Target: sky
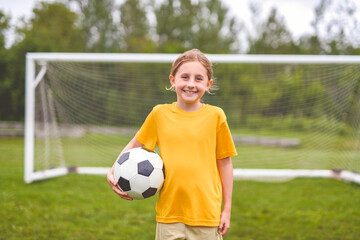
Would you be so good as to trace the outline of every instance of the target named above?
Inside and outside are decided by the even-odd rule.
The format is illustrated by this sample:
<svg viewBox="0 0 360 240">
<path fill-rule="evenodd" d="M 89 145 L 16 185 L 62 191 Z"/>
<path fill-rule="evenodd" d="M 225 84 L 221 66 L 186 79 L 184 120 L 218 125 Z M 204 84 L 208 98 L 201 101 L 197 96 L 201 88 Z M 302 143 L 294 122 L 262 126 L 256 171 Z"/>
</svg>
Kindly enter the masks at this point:
<svg viewBox="0 0 360 240">
<path fill-rule="evenodd" d="M 296 38 L 305 33 L 312 33 L 312 29 L 310 25 L 311 22 L 314 18 L 314 7 L 319 4 L 320 0 L 257 0 L 256 2 L 262 2 L 262 15 L 264 18 L 268 15 L 271 8 L 276 7 L 282 16 L 284 16 L 287 26 Z M 25 16 L 27 19 L 31 17 L 33 6 L 34 8 L 36 2 L 41 0 L 0 0 L 0 9 L 4 11 L 7 14 L 11 14 L 12 18 L 12 24 L 16 23 L 20 17 Z M 246 24 L 250 21 L 249 2 L 255 0 L 222 0 L 230 9 L 231 14 L 235 15 Z M 12 41 L 11 38 L 12 33 L 9 30 L 8 36 L 9 40 L 7 46 Z M 118 2 L 122 0 L 115 0 Z"/>
<path fill-rule="evenodd" d="M 263 18 L 267 17 L 270 12 L 271 8 L 276 7 L 282 16 L 284 16 L 287 25 L 291 31 L 295 36 L 299 36 L 304 33 L 308 33 L 312 31 L 310 24 L 314 17 L 314 9 L 317 4 L 321 1 L 319 0 L 263 0 L 254 2 L 261 2 L 262 8 L 262 16 Z M 223 0 L 227 6 L 229 6 L 232 13 L 242 19 L 246 22 L 250 21 L 249 3 L 255 1 L 247 0 Z"/>
</svg>

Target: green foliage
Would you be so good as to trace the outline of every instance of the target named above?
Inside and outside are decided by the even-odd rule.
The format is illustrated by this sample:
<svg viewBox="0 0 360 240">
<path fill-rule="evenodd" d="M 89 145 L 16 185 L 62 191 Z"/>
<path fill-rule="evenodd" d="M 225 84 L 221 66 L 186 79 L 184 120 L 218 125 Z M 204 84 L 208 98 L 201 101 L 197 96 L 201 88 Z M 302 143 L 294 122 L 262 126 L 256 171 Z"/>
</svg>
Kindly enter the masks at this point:
<svg viewBox="0 0 360 240">
<path fill-rule="evenodd" d="M 34 16 L 29 22 L 24 22 L 23 26 L 17 28 L 17 37 L 15 43 L 10 49 L 5 51 L 7 57 L 6 70 L 4 76 L 0 76 L 1 80 L 0 85 L 0 98 L 9 104 L 0 111 L 1 118 L 5 120 L 14 120 L 21 121 L 24 117 L 24 96 L 25 56 L 27 52 L 51 52 L 55 51 L 60 52 L 83 51 L 85 46 L 80 30 L 75 23 L 78 16 L 69 10 L 67 6 L 58 2 L 51 3 L 39 2 L 33 10 Z"/>
<path fill-rule="evenodd" d="M 156 29 L 159 40 L 159 48 L 160 52 L 182 52 L 190 48 L 198 48 L 207 53 L 229 53 L 236 50 L 233 45 L 237 42 L 238 23 L 234 17 L 229 17 L 229 11 L 226 7 L 222 5 L 220 0 L 200 1 L 196 2 L 188 0 L 166 0 L 154 9 L 157 22 Z"/>
<path fill-rule="evenodd" d="M 359 38 L 359 31 L 357 31 L 359 25 L 359 21 L 355 16 L 358 10 L 354 2 L 350 1 L 340 1 L 342 2 L 327 0 L 321 0 L 314 10 L 314 19 L 311 24 L 315 34 L 302 36 L 300 40 L 301 53 L 308 54 L 315 54 L 354 55 L 359 55 L 359 50 L 358 40 Z"/>
<path fill-rule="evenodd" d="M 257 31 L 255 37 L 249 37 L 249 53 L 254 54 L 283 54 L 296 53 L 297 49 L 290 32 L 287 28 L 285 22 L 285 18 L 281 17 L 275 8 L 273 8 L 266 22 L 254 23 L 258 25 L 255 27 Z M 255 10 L 257 6 L 252 6 L 253 13 L 255 18 L 259 17 L 257 12 Z"/>
<path fill-rule="evenodd" d="M 192 25 L 193 27 L 195 13 L 199 10 L 197 5 L 193 6 L 190 0 L 181 0 L 177 1 L 171 0 L 165 0 L 159 7 L 155 7 L 154 11 L 156 16 L 156 22 L 157 20 L 156 29 L 157 34 L 159 37 L 159 50 L 163 52 L 183 52 L 187 47 L 184 45 L 188 45 L 191 41 L 192 36 L 191 31 Z"/>
<path fill-rule="evenodd" d="M 191 28 L 196 31 L 191 32 L 193 39 L 191 45 L 202 50 L 203 51 L 209 53 L 229 53 L 237 51 L 237 34 L 240 29 L 239 23 L 234 17 L 229 17 L 229 9 L 222 4 L 221 0 L 212 0 L 208 1 L 199 1 L 199 10 L 195 14 L 195 18 Z"/>
<path fill-rule="evenodd" d="M 6 15 L 3 11 L 0 10 L 0 50 L 3 51 L 5 47 L 5 31 L 9 29 L 10 27 L 10 17 Z"/>
<path fill-rule="evenodd" d="M 11 91 L 12 89 L 12 80 L 8 77 L 9 71 L 8 67 L 10 64 L 9 57 L 9 53 L 5 47 L 5 33 L 10 27 L 10 17 L 6 15 L 0 10 L 0 102 L 4 103 L 8 102 L 12 95 Z M 2 104 L 0 111 L 0 119 L 4 119 L 8 117 L 13 113 L 11 109 L 11 104 Z"/>
<path fill-rule="evenodd" d="M 119 45 L 118 47 L 119 37 L 117 28 L 114 23 L 112 15 L 115 5 L 114 0 L 69 0 L 69 2 L 75 2 L 79 6 L 80 10 L 80 24 L 82 32 L 81 36 L 86 42 L 84 50 L 92 52 L 114 52 L 119 51 Z"/>
<path fill-rule="evenodd" d="M 55 2 L 53 3 L 39 2 L 33 10 L 34 16 L 24 27 L 18 29 L 18 32 L 23 36 L 23 40 L 17 43 L 18 44 L 14 46 L 18 48 L 21 46 L 26 52 L 32 51 L 37 52 L 79 52 L 84 51 L 84 38 L 82 38 L 80 29 L 75 24 L 77 20 L 77 15 L 69 10 L 67 6 L 61 3 Z"/>
<path fill-rule="evenodd" d="M 275 129 L 311 132 L 331 132 L 341 135 L 346 135 L 356 131 L 359 117 L 357 107 L 358 101 L 356 65 L 336 66 L 272 64 L 217 64 L 214 69 L 216 77 L 220 82 L 220 90 L 214 95 L 208 95 L 204 96 L 204 102 L 222 107 L 227 114 L 229 124 L 234 127 L 248 127 L 252 129 Z M 167 78 L 171 63 L 150 63 L 64 63 L 48 64 L 47 72 L 48 76 L 43 82 L 50 86 L 53 98 L 64 107 L 58 117 L 58 124 L 68 123 L 73 109 L 82 109 L 76 113 L 76 119 L 82 124 L 108 125 L 128 127 L 139 127 L 154 106 L 161 103 L 170 103 L 176 100 L 176 94 L 165 89 L 170 85 Z M 83 104 L 91 100 L 89 108 L 83 109 Z M 96 114 L 92 114 L 92 109 L 96 109 Z M 324 71 L 327 75 L 323 76 Z"/>
<path fill-rule="evenodd" d="M 324 131 L 328 128 L 341 135 L 350 133 L 352 128 L 357 128 L 356 121 L 358 115 L 356 106 L 358 105 L 357 66 L 349 65 L 330 74 L 328 70 L 338 66 L 328 66 L 323 69 L 318 65 L 295 65 L 269 64 L 265 65 L 247 64 L 230 64 L 222 65 L 218 64 L 214 69 L 216 77 L 221 82 L 219 92 L 210 97 L 206 97 L 206 102 L 221 106 L 227 114 L 229 123 L 236 127 L 248 126 L 253 129 L 258 128 L 277 128 L 301 131 Z M 318 72 L 326 71 L 330 75 L 325 78 Z M 317 124 L 310 125 L 315 122 L 323 123 L 323 128 Z M 353 77 L 349 80 L 348 76 L 352 73 Z M 293 121 L 293 125 L 287 124 Z"/>
<path fill-rule="evenodd" d="M 287 26 L 284 17 L 274 8 L 264 20 L 261 16 L 261 6 L 253 4 L 249 7 L 252 13 L 252 25 L 247 27 L 241 24 L 241 16 L 233 16 L 222 0 L 197 1 L 183 0 L 147 1 L 143 0 L 123 1 L 119 4 L 112 0 L 60 0 L 52 2 L 41 1 L 36 4 L 31 19 L 23 19 L 21 23 L 10 27 L 10 18 L 0 11 L 0 101 L 8 103 L 0 109 L 0 119 L 23 121 L 24 104 L 25 53 L 30 52 L 158 52 L 171 53 L 182 52 L 191 48 L 198 48 L 207 53 L 237 53 L 240 46 L 249 45 L 247 53 L 300 54 L 360 54 L 360 48 L 358 44 L 359 32 L 356 28 L 359 24 L 356 15 L 358 11 L 351 1 L 338 1 L 321 0 L 314 10 L 315 15 L 312 24 L 314 33 L 302 36 L 296 42 Z M 306 89 L 307 95 L 303 95 L 300 100 L 296 94 L 290 95 L 279 90 L 274 82 L 256 82 L 254 75 L 245 73 L 229 76 L 235 82 L 231 82 L 220 76 L 227 73 L 221 73 L 217 76 L 222 82 L 222 89 L 228 88 L 234 98 L 234 104 L 239 104 L 240 108 L 237 115 L 246 124 L 249 110 L 255 103 L 264 107 L 275 106 L 284 99 L 290 99 L 283 110 L 272 114 L 293 114 L 303 117 L 319 117 L 324 114 L 321 109 L 327 109 L 333 111 L 328 118 L 341 117 L 340 121 L 345 120 L 354 126 L 354 119 L 348 114 L 355 111 L 358 97 L 354 94 L 338 101 L 331 93 L 333 89 L 346 90 L 346 86 L 341 82 L 343 72 L 333 78 L 333 86 L 327 87 L 317 79 L 313 79 L 304 72 L 294 73 L 292 79 L 286 79 L 286 76 L 279 78 L 288 88 L 298 92 Z M 295 102 L 307 104 L 314 98 L 328 97 L 325 103 L 316 102 L 314 106 L 302 112 L 295 108 L 291 109 Z M 15 29 L 15 42 L 9 49 L 5 48 L 5 33 L 11 27 Z M 340 114 L 346 101 L 351 102 L 348 113 Z M 239 35 L 245 36 L 247 43 L 240 42 Z M 261 98 L 261 94 L 267 94 L 268 102 Z M 161 84 L 160 80 L 151 82 L 157 86 Z M 70 11 L 70 4 L 77 11 Z M 305 76 L 307 80 L 299 79 Z M 267 71 L 264 66 L 263 72 Z"/>
<path fill-rule="evenodd" d="M 150 28 L 146 14 L 145 6 L 142 5 L 139 0 L 126 0 L 120 7 L 120 19 L 122 34 L 122 36 L 124 43 L 123 51 L 128 52 L 137 52 L 144 53 L 155 52 L 156 48 L 155 43 L 151 39 L 149 35 L 149 30 Z"/>
</svg>

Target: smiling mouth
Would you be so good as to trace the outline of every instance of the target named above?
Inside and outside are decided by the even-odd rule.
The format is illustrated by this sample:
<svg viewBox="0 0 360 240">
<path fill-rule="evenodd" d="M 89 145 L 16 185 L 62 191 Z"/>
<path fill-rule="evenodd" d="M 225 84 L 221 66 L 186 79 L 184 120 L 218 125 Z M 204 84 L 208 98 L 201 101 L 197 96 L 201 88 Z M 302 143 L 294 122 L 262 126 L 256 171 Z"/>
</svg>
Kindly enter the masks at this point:
<svg viewBox="0 0 360 240">
<path fill-rule="evenodd" d="M 186 93 L 193 94 L 198 92 L 196 91 L 194 91 L 182 90 Z"/>
</svg>

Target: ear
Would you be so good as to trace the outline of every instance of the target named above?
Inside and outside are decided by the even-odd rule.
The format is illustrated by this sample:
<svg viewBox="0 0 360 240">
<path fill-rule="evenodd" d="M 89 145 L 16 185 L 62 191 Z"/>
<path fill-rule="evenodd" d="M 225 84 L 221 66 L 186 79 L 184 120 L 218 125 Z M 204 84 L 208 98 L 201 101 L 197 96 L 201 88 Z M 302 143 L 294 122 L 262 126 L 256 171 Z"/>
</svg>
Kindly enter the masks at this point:
<svg viewBox="0 0 360 240">
<path fill-rule="evenodd" d="M 175 79 L 173 75 L 169 75 L 169 79 L 172 87 L 174 87 L 175 81 Z"/>
<path fill-rule="evenodd" d="M 206 91 L 208 91 L 213 83 L 213 79 L 210 79 L 207 84 Z"/>
</svg>

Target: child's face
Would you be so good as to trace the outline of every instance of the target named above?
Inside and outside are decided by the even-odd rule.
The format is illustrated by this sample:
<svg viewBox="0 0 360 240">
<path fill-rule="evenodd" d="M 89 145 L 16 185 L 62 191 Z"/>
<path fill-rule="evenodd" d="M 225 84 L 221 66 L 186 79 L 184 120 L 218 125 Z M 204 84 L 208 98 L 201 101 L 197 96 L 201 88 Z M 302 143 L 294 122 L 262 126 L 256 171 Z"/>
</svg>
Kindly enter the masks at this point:
<svg viewBox="0 0 360 240">
<path fill-rule="evenodd" d="M 186 62 L 181 65 L 174 76 L 170 75 L 170 80 L 172 87 L 176 90 L 177 98 L 178 102 L 186 104 L 195 104 L 193 105 L 201 104 L 200 101 L 201 97 L 204 95 L 205 91 L 209 90 L 209 89 L 212 84 L 213 80 L 208 78 L 206 69 L 200 62 L 196 61 L 192 61 L 190 62 Z"/>
</svg>

